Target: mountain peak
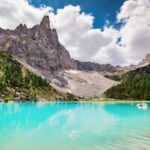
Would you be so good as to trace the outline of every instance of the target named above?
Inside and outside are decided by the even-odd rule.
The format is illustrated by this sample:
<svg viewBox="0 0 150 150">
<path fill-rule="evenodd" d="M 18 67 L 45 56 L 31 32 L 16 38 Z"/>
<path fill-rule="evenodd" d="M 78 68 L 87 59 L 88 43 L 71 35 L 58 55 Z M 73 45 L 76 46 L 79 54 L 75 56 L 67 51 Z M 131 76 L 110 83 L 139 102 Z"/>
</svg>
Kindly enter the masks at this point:
<svg viewBox="0 0 150 150">
<path fill-rule="evenodd" d="M 148 64 L 150 64 L 150 54 L 147 54 L 145 58 L 137 65 L 140 66 L 144 66 Z"/>
<path fill-rule="evenodd" d="M 41 23 L 40 24 L 41 27 L 45 29 L 50 29 L 50 21 L 49 16 L 44 16 L 42 19 Z"/>
<path fill-rule="evenodd" d="M 16 27 L 15 31 L 19 32 L 23 32 L 27 31 L 27 26 L 24 24 L 25 25 L 21 24 L 20 25 Z"/>
</svg>

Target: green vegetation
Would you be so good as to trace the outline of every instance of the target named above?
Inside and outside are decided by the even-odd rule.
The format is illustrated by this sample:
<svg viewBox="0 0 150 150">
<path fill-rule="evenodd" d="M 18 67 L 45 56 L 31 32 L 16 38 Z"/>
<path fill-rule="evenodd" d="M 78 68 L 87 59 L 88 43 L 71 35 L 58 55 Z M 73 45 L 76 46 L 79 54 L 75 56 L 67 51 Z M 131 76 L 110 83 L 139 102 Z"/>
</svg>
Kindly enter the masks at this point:
<svg viewBox="0 0 150 150">
<path fill-rule="evenodd" d="M 11 101 L 9 100 L 14 100 L 18 99 L 20 101 L 35 100 L 39 99 L 56 100 L 77 100 L 77 98 L 73 96 L 74 95 L 68 93 L 66 94 L 60 92 L 51 87 L 47 81 L 29 71 L 29 70 L 25 68 L 19 63 L 10 55 L 9 54 L 4 52 L 0 52 L 0 97 L 6 102 Z"/>
<path fill-rule="evenodd" d="M 108 98 L 119 99 L 142 100 L 150 100 L 150 65 L 142 68 L 140 68 L 134 71 L 132 71 L 124 75 L 123 74 L 123 78 L 121 84 L 120 84 L 116 86 L 111 88 L 105 92 L 106 97 Z"/>
<path fill-rule="evenodd" d="M 105 77 L 115 81 L 121 81 L 122 77 L 118 75 L 105 75 Z"/>
</svg>

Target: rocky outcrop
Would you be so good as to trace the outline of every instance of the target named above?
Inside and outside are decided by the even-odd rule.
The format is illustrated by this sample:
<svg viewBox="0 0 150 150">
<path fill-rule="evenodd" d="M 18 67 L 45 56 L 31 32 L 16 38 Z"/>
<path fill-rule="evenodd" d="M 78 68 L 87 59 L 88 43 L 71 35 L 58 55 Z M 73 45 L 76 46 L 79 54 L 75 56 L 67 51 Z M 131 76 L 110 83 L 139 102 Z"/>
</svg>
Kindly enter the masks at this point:
<svg viewBox="0 0 150 150">
<path fill-rule="evenodd" d="M 115 72 L 116 71 L 116 67 L 113 66 L 109 64 L 100 64 L 92 62 L 83 62 L 76 60 L 75 61 L 77 69 L 77 70 L 90 71 L 105 72 Z"/>
<path fill-rule="evenodd" d="M 33 67 L 34 67 L 40 70 L 48 70 L 52 72 L 53 71 L 64 69 L 70 69 L 75 68 L 74 63 L 70 57 L 69 52 L 65 49 L 63 45 L 60 44 L 56 30 L 50 28 L 49 20 L 49 16 L 45 16 L 42 20 L 40 24 L 41 25 L 37 25 L 32 28 L 28 29 L 25 25 L 20 24 L 14 31 L 10 30 L 0 30 L 0 49 L 8 52 L 23 60 Z"/>
<path fill-rule="evenodd" d="M 142 67 L 140 67 L 134 70 L 134 72 L 139 73 L 150 73 L 150 64 L 149 64 L 147 65 L 146 65 Z"/>
<path fill-rule="evenodd" d="M 145 58 L 137 65 L 139 66 L 144 66 L 150 64 L 150 54 L 147 54 Z"/>
</svg>

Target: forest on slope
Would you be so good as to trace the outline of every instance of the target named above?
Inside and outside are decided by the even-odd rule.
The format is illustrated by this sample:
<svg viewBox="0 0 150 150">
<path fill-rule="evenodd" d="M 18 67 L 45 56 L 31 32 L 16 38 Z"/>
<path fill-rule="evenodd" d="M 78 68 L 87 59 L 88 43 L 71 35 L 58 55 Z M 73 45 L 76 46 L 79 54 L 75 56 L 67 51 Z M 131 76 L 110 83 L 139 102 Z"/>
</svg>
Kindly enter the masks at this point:
<svg viewBox="0 0 150 150">
<path fill-rule="evenodd" d="M 58 91 L 51 86 L 49 84 L 46 80 L 41 78 L 41 77 L 34 74 L 27 69 L 18 62 L 9 54 L 4 52 L 0 52 L 0 96 L 2 100 L 7 101 L 12 100 L 27 101 L 43 99 L 50 100 L 78 100 L 76 97 L 71 94 L 67 93 L 62 93 Z"/>
<path fill-rule="evenodd" d="M 123 75 L 122 78 L 121 83 L 116 86 L 115 86 L 111 88 L 105 92 L 105 96 L 108 98 L 116 99 L 133 100 L 150 100 L 150 64 L 146 66 L 145 66 L 129 72 Z"/>
</svg>

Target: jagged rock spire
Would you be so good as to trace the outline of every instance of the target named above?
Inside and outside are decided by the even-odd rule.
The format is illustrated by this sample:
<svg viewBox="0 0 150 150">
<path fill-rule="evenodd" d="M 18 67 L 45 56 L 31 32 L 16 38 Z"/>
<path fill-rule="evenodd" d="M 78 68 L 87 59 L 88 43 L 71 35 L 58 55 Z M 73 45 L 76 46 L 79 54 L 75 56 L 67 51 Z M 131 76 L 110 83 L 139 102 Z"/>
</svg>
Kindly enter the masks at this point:
<svg viewBox="0 0 150 150">
<path fill-rule="evenodd" d="M 21 24 L 20 25 L 16 27 L 15 31 L 19 32 L 23 32 L 27 31 L 27 26 L 24 24 L 25 25 Z"/>
<path fill-rule="evenodd" d="M 45 29 L 50 29 L 50 21 L 49 16 L 44 16 L 40 24 L 41 27 Z"/>
</svg>

